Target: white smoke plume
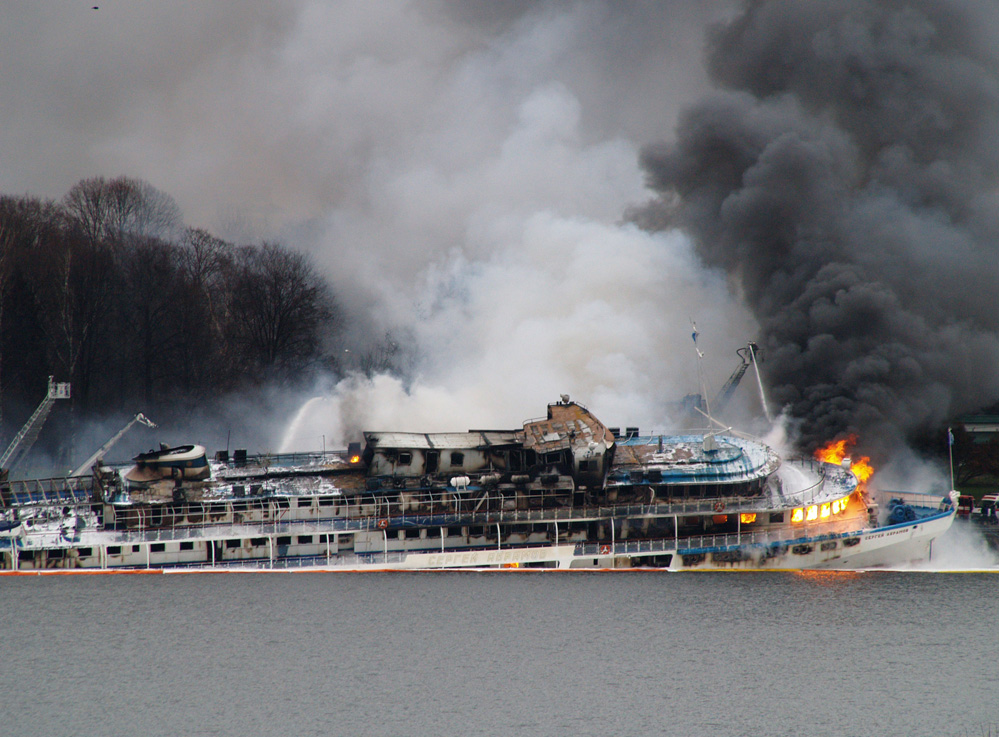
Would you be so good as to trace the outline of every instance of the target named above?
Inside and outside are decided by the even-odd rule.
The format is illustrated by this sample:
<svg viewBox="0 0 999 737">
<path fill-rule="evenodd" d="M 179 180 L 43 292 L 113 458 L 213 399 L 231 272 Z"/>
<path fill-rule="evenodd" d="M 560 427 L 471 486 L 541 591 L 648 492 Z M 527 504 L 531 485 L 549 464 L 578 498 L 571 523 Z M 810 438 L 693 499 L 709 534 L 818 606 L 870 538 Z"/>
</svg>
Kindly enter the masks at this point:
<svg viewBox="0 0 999 737">
<path fill-rule="evenodd" d="M 651 235 L 621 221 L 625 210 L 648 197 L 638 160 L 641 145 L 669 134 L 681 109 L 707 89 L 702 53 L 705 27 L 733 12 L 728 4 L 580 1 L 554 5 L 529 2 L 247 3 L 183 7 L 110 1 L 98 5 L 3 6 L 0 19 L 9 41 L 0 46 L 0 148 L 5 152 L 0 191 L 59 197 L 82 177 L 124 174 L 142 179 L 177 199 L 188 223 L 237 241 L 273 236 L 310 253 L 332 283 L 347 316 L 342 367 L 359 368 L 355 359 L 389 336 L 406 360 L 404 377 L 351 378 L 316 392 L 325 397 L 297 417 L 294 431 L 274 429 L 270 449 L 339 444 L 362 428 L 461 429 L 471 426 L 516 426 L 566 391 L 610 423 L 648 426 L 670 422 L 667 404 L 699 390 L 689 320 L 698 322 L 709 394 L 716 391 L 736 362 L 735 352 L 757 329 L 719 274 L 702 268 L 686 240 L 675 232 Z M 285 405 L 285 423 L 295 415 L 300 400 Z"/>
</svg>

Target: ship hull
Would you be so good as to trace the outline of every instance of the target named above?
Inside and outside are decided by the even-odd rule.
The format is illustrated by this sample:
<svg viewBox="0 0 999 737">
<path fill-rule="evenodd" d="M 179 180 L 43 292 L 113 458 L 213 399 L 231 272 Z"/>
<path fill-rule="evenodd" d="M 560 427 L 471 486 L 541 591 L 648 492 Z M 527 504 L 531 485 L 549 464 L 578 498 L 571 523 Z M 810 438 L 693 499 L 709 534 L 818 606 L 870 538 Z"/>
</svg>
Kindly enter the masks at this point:
<svg viewBox="0 0 999 737">
<path fill-rule="evenodd" d="M 954 518 L 953 510 L 931 515 L 914 522 L 843 533 L 805 536 L 768 543 L 756 542 L 705 548 L 685 546 L 683 541 L 661 540 L 624 541 L 610 544 L 584 543 L 486 549 L 451 549 L 415 552 L 349 553 L 324 556 L 283 556 L 265 559 L 245 559 L 200 564 L 179 553 L 153 563 L 147 551 L 145 566 L 135 560 L 113 561 L 107 554 L 108 545 L 98 557 L 85 565 L 78 556 L 75 564 L 37 567 L 26 561 L 7 566 L 0 574 L 154 572 L 279 571 L 318 572 L 498 570 L 663 570 L 673 572 L 815 570 L 851 570 L 892 567 L 932 560 L 933 541 L 948 530 Z M 59 561 L 74 561 L 74 556 L 62 550 Z M 93 550 L 96 541 L 92 538 L 85 549 Z"/>
</svg>

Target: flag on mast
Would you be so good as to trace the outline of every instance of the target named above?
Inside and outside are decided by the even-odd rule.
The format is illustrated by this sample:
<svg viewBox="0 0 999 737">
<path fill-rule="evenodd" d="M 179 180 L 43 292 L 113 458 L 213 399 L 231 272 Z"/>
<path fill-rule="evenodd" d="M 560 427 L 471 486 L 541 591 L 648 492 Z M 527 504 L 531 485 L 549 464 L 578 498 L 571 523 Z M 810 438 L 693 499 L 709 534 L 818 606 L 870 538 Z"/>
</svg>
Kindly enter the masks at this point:
<svg viewBox="0 0 999 737">
<path fill-rule="evenodd" d="M 703 352 L 698 348 L 697 343 L 698 331 L 696 327 L 696 323 L 691 320 L 692 332 L 692 339 L 695 346 L 695 350 L 699 358 L 703 358 L 704 356 Z"/>
</svg>

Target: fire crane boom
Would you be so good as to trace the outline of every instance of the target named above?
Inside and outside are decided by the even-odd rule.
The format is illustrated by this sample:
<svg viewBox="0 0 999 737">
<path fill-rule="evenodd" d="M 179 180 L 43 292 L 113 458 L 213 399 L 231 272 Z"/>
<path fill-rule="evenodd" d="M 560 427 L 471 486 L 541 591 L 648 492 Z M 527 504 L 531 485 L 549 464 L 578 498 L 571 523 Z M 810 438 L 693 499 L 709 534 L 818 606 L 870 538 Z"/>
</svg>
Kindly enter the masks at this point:
<svg viewBox="0 0 999 737">
<path fill-rule="evenodd" d="M 736 352 L 742 360 L 719 392 L 713 403 L 716 412 L 721 410 L 728 401 L 751 365 L 754 367 L 762 406 L 768 421 L 772 420 L 766 400 L 760 375 L 757 359 L 759 352 L 758 344 L 750 342 Z"/>
<path fill-rule="evenodd" d="M 99 458 L 102 458 L 107 451 L 127 432 L 138 422 L 152 428 L 157 425 L 149 420 L 142 413 L 138 413 L 135 417 L 113 436 L 90 457 L 69 474 L 72 477 L 85 475 Z"/>
</svg>

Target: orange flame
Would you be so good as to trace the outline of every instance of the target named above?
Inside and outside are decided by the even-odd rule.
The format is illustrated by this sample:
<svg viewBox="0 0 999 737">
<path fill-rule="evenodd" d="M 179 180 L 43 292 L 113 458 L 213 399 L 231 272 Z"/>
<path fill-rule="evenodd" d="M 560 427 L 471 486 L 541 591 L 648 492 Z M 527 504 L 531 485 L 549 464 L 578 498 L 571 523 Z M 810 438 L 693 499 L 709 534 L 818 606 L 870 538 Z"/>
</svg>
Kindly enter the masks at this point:
<svg viewBox="0 0 999 737">
<path fill-rule="evenodd" d="M 858 437 L 852 434 L 845 438 L 837 441 L 831 441 L 821 448 L 817 449 L 814 454 L 817 460 L 839 465 L 849 456 L 849 450 L 857 444 Z M 875 471 L 868 456 L 861 456 L 855 460 L 851 460 L 850 469 L 863 485 Z"/>
<path fill-rule="evenodd" d="M 870 464 L 870 458 L 866 456 L 862 456 L 858 460 L 851 463 L 851 470 L 861 483 L 866 482 L 874 472 L 874 468 Z"/>
<path fill-rule="evenodd" d="M 841 464 L 848 454 L 848 449 L 856 445 L 857 439 L 857 435 L 851 435 L 843 439 L 829 442 L 823 447 L 816 450 L 814 454 L 817 460 L 829 463 L 837 464 Z"/>
</svg>

